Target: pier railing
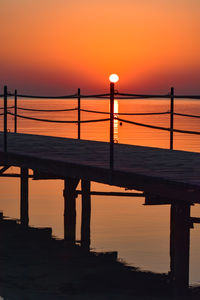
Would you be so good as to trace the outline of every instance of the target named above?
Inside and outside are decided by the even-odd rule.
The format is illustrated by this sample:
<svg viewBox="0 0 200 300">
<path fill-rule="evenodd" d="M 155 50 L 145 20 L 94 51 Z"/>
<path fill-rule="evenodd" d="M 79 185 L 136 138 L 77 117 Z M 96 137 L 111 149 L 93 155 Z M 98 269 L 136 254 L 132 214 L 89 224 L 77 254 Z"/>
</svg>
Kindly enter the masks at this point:
<svg viewBox="0 0 200 300">
<path fill-rule="evenodd" d="M 7 125 L 7 116 L 10 115 L 14 117 L 14 132 L 17 133 L 18 118 L 42 122 L 61 123 L 69 123 L 78 124 L 77 138 L 81 140 L 81 123 L 89 123 L 110 121 L 110 145 L 111 143 L 110 152 L 110 167 L 113 168 L 114 164 L 114 159 L 113 150 L 114 142 L 113 133 L 114 129 L 113 124 L 113 120 L 118 120 L 118 121 L 130 124 L 159 130 L 168 131 L 170 134 L 170 150 L 173 150 L 174 139 L 173 134 L 175 132 L 179 133 L 200 135 L 200 131 L 183 130 L 174 128 L 174 115 L 192 118 L 200 118 L 200 115 L 185 114 L 174 112 L 174 99 L 200 99 L 200 95 L 175 95 L 173 86 L 168 94 L 148 94 L 120 93 L 114 90 L 112 95 L 110 93 L 87 95 L 81 94 L 80 88 L 75 94 L 60 96 L 48 96 L 34 95 L 18 94 L 16 89 L 14 93 L 9 93 L 5 85 L 3 94 L 0 94 L 0 98 L 4 98 L 4 106 L 0 108 L 0 116 L 3 116 L 4 138 L 4 152 L 7 152 L 7 134 L 8 130 Z M 124 99 L 128 100 L 141 99 L 169 99 L 170 101 L 169 110 L 160 112 L 147 112 L 137 113 L 133 112 L 119 113 L 115 113 L 113 109 L 111 109 L 111 97 L 117 99 Z M 45 100 L 54 99 L 77 99 L 77 107 L 66 109 L 37 109 L 18 106 L 18 98 L 35 99 L 41 99 Z M 64 112 L 77 111 L 77 120 L 58 120 L 38 118 L 31 116 L 21 115 L 19 111 L 40 112 Z M 125 117 L 130 116 L 137 116 L 140 115 L 170 115 L 170 126 L 168 127 L 156 126 L 129 120 Z M 85 109 L 81 108 L 81 99 L 110 99 L 110 112 Z M 85 112 L 93 114 L 99 114 L 108 116 L 109 117 L 95 119 L 81 120 L 81 112 Z M 8 106 L 8 97 L 14 97 L 14 106 Z M 12 112 L 9 110 L 11 109 L 15 110 Z"/>
</svg>

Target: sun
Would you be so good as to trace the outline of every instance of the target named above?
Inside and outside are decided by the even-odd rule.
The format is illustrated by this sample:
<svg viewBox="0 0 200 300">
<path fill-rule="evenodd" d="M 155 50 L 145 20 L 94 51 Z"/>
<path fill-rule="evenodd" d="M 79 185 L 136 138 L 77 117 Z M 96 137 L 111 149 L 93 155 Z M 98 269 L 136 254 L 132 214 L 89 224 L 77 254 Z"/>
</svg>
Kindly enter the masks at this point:
<svg viewBox="0 0 200 300">
<path fill-rule="evenodd" d="M 109 77 L 110 82 L 114 83 L 118 82 L 119 78 L 120 77 L 116 74 L 111 74 Z"/>
</svg>

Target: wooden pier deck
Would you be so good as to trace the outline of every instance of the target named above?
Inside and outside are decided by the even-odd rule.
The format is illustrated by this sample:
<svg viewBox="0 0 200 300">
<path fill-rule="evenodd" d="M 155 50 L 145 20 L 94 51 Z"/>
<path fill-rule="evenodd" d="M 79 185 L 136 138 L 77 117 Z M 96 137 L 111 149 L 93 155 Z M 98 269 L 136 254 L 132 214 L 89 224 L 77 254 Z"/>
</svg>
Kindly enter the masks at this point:
<svg viewBox="0 0 200 300">
<path fill-rule="evenodd" d="M 0 161 L 1 165 L 10 165 L 28 168 L 40 173 L 40 172 L 61 178 L 66 178 L 68 177 L 98 182 L 121 187 L 143 191 L 148 194 L 152 194 L 159 197 L 163 197 L 172 200 L 179 200 L 200 203 L 200 153 L 181 151 L 172 151 L 165 149 L 119 144 L 114 144 L 114 169 L 111 171 L 109 167 L 109 143 L 93 141 L 54 137 L 37 135 L 8 133 L 8 149 L 7 153 L 3 153 L 3 135 L 1 132 L 0 141 Z"/>
</svg>

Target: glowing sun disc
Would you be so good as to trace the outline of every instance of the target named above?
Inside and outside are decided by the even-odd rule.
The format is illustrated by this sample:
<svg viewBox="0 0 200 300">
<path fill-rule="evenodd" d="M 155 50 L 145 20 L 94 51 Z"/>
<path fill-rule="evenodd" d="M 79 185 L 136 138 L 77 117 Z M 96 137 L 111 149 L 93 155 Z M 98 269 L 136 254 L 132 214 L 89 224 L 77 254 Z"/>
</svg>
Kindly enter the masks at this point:
<svg viewBox="0 0 200 300">
<path fill-rule="evenodd" d="M 119 80 L 119 76 L 116 74 L 111 74 L 109 77 L 110 82 L 115 83 Z"/>
</svg>

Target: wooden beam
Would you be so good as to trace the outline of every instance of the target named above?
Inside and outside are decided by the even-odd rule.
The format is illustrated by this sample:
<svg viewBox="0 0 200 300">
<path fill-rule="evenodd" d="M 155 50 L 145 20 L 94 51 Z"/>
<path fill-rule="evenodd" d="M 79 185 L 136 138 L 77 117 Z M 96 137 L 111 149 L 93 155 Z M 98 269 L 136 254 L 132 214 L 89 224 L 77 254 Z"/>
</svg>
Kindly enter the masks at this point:
<svg viewBox="0 0 200 300">
<path fill-rule="evenodd" d="M 145 197 L 145 201 L 144 205 L 171 205 L 177 202 L 180 202 L 180 200 L 175 200 L 177 201 L 160 196 L 144 193 Z M 192 200 L 191 203 L 188 201 L 187 204 L 192 205 L 194 205 Z M 185 203 L 183 200 L 183 204 Z"/>
<path fill-rule="evenodd" d="M 64 177 L 60 177 L 49 173 L 41 172 L 34 170 L 33 171 L 33 180 L 48 180 L 52 179 L 53 180 L 60 179 L 64 179 Z"/>
<path fill-rule="evenodd" d="M 15 178 L 21 178 L 21 174 L 13 173 L 8 173 L 4 174 L 0 174 L 0 177 L 4 177 Z M 33 175 L 28 175 L 28 178 L 33 178 Z"/>
<path fill-rule="evenodd" d="M 131 193 L 125 192 L 106 192 L 94 191 L 90 191 L 90 195 L 106 196 L 117 196 L 132 197 L 144 197 L 144 193 L 137 193 L 135 192 L 136 193 L 129 192 Z M 76 191 L 77 195 L 82 194 L 82 190 L 78 190 Z"/>
<path fill-rule="evenodd" d="M 196 217 L 190 217 L 191 224 L 192 223 L 199 223 L 200 225 L 200 218 Z"/>
<path fill-rule="evenodd" d="M 0 175 L 4 173 L 4 172 L 10 168 L 10 166 L 4 166 L 4 167 L 0 169 Z"/>
<path fill-rule="evenodd" d="M 169 205 L 173 203 L 174 201 L 170 199 L 155 195 L 149 194 L 145 194 L 145 201 L 144 205 Z"/>
</svg>

